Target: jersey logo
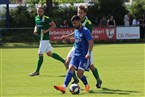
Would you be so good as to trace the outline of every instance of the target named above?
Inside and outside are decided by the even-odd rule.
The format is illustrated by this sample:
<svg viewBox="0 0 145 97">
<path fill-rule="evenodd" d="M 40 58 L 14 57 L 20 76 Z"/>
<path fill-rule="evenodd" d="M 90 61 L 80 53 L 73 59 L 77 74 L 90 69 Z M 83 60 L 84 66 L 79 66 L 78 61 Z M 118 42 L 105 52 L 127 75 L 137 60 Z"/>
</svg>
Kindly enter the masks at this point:
<svg viewBox="0 0 145 97">
<path fill-rule="evenodd" d="M 108 38 L 110 39 L 114 36 L 115 30 L 113 29 L 106 29 L 106 33 Z"/>
<path fill-rule="evenodd" d="M 81 32 L 79 36 L 82 37 L 82 33 Z"/>
<path fill-rule="evenodd" d="M 81 42 L 81 38 L 76 38 L 75 41 L 76 43 Z"/>
<path fill-rule="evenodd" d="M 36 25 L 36 27 L 42 27 L 42 25 Z"/>
</svg>

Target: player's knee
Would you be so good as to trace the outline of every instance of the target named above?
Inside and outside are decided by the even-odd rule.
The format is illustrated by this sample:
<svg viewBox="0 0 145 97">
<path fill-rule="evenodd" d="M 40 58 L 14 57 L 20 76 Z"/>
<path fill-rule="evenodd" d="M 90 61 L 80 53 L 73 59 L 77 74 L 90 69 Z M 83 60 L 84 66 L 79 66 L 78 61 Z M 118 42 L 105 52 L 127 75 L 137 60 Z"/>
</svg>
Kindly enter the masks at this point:
<svg viewBox="0 0 145 97">
<path fill-rule="evenodd" d="M 38 54 L 38 56 L 43 56 L 43 54 Z"/>
<path fill-rule="evenodd" d="M 83 72 L 82 71 L 78 71 L 77 74 L 77 75 L 80 79 L 83 75 Z"/>
<path fill-rule="evenodd" d="M 94 65 L 90 65 L 90 69 L 92 70 L 96 70 L 95 69 Z"/>
<path fill-rule="evenodd" d="M 65 62 L 66 67 L 67 66 L 69 66 L 69 61 L 67 59 Z"/>
<path fill-rule="evenodd" d="M 75 68 L 72 64 L 69 68 L 69 70 L 74 71 L 75 71 Z"/>
<path fill-rule="evenodd" d="M 69 65 L 71 58 L 72 57 L 68 57 L 65 62 L 66 65 Z"/>
<path fill-rule="evenodd" d="M 51 57 L 53 55 L 51 54 L 53 53 L 50 52 L 46 53 L 46 54 Z"/>
</svg>

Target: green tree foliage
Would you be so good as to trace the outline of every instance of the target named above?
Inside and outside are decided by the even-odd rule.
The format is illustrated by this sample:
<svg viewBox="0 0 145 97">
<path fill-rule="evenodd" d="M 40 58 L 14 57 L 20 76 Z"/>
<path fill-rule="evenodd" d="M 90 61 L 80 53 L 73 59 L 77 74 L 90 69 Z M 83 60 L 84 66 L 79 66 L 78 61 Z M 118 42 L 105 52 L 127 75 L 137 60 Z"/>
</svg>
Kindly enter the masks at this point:
<svg viewBox="0 0 145 97">
<path fill-rule="evenodd" d="M 109 18 L 110 15 L 113 15 L 115 20 L 116 20 L 117 25 L 122 25 L 123 23 L 123 19 L 124 15 L 127 11 L 124 4 L 123 0 L 98 0 L 99 2 L 97 6 L 99 6 L 97 8 L 99 9 L 98 12 L 99 15 L 97 16 L 106 16 L 106 18 Z"/>
<path fill-rule="evenodd" d="M 70 20 L 73 15 L 76 14 L 76 8 L 74 6 L 71 6 L 67 7 L 62 7 L 58 9 L 53 10 L 52 14 L 52 18 L 53 18 L 57 25 L 58 26 L 65 20 L 67 20 L 69 24 L 70 25 L 71 25 L 71 21 Z"/>
<path fill-rule="evenodd" d="M 101 16 L 106 16 L 106 18 L 109 18 L 110 15 L 113 15 L 115 20 L 116 20 L 117 25 L 122 25 L 123 23 L 123 18 L 127 11 L 125 8 L 124 4 L 122 0 L 98 0 L 100 1 L 93 4 L 90 6 L 89 7 L 87 16 L 88 16 L 90 20 L 94 23 L 96 16 L 99 20 L 103 17 Z M 21 27 L 19 26 L 28 27 L 33 27 L 34 25 L 34 18 L 36 14 L 36 10 L 34 6 L 33 7 L 34 10 L 33 11 L 29 11 L 27 10 L 28 8 L 20 6 L 21 7 L 16 8 L 16 10 L 12 10 L 10 16 L 11 14 L 11 27 Z M 59 26 L 60 22 L 61 24 L 63 20 L 66 19 L 68 20 L 70 25 L 71 25 L 70 19 L 75 13 L 76 15 L 76 7 L 72 6 L 74 5 L 67 7 L 58 7 L 58 4 L 60 3 L 53 3 L 56 5 L 52 7 L 53 10 L 48 10 L 46 6 L 45 15 L 47 15 L 55 21 L 58 26 Z M 39 3 L 45 2 L 47 0 L 28 0 L 26 1 L 32 2 L 37 1 Z M 63 2 L 67 2 L 67 0 L 64 1 L 62 0 Z M 52 0 L 54 2 L 58 0 Z"/>
<path fill-rule="evenodd" d="M 131 10 L 131 14 L 137 18 L 140 18 L 143 13 L 145 13 L 145 0 L 135 0 L 133 4 L 131 5 L 130 10 Z"/>
<path fill-rule="evenodd" d="M 27 7 L 23 6 L 18 6 L 15 10 L 11 10 L 10 13 L 10 20 L 11 24 L 10 22 L 10 27 L 30 27 L 34 26 L 34 18 L 36 14 L 36 11 L 32 11 L 34 10 L 32 8 L 31 11 L 28 11 Z"/>
<path fill-rule="evenodd" d="M 29 4 L 37 4 L 41 1 L 39 0 L 27 0 L 25 1 Z"/>
<path fill-rule="evenodd" d="M 82 0 L 53 0 L 54 2 L 63 3 L 79 3 L 84 1 Z"/>
</svg>

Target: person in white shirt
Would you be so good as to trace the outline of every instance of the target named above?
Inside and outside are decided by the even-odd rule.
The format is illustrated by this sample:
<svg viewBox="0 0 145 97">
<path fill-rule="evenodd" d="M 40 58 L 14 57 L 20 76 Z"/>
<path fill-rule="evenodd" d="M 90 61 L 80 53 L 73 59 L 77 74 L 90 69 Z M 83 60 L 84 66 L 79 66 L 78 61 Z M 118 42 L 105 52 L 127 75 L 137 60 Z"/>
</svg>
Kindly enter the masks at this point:
<svg viewBox="0 0 145 97">
<path fill-rule="evenodd" d="M 124 26 L 130 26 L 130 16 L 129 11 L 124 17 Z"/>
</svg>

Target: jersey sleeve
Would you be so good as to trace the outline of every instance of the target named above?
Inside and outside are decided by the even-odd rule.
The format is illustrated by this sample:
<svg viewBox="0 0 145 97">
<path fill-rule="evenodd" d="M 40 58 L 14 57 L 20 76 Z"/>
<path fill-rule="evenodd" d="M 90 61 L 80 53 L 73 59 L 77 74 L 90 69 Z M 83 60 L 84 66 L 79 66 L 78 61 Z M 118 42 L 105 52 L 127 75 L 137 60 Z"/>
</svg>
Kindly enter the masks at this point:
<svg viewBox="0 0 145 97">
<path fill-rule="evenodd" d="M 88 41 L 91 40 L 92 40 L 92 36 L 89 30 L 87 29 L 83 31 L 85 32 L 83 33 L 85 37 Z"/>
<path fill-rule="evenodd" d="M 92 22 L 88 20 L 85 26 L 87 29 L 88 27 L 88 29 L 92 34 L 93 25 L 92 27 Z"/>
<path fill-rule="evenodd" d="M 35 27 L 37 24 L 37 15 L 35 18 Z"/>
</svg>

